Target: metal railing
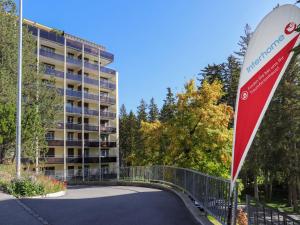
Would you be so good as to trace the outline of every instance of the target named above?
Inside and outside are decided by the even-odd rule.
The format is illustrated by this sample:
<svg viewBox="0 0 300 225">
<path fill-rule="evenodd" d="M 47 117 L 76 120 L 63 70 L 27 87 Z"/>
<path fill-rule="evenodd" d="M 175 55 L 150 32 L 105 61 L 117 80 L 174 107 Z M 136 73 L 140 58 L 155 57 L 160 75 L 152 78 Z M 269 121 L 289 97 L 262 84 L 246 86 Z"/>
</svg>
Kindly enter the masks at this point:
<svg viewBox="0 0 300 225">
<path fill-rule="evenodd" d="M 193 170 L 168 166 L 153 166 L 149 167 L 134 167 L 120 168 L 120 179 L 132 181 L 151 181 L 163 183 L 179 188 L 187 194 L 208 213 L 215 217 L 221 224 L 227 224 L 228 220 L 229 208 L 233 206 L 234 210 L 232 211 L 236 211 L 237 205 L 236 199 L 237 189 L 235 187 L 234 195 L 235 203 L 232 205 L 230 198 L 230 181 L 228 180 L 210 176 Z M 233 213 L 232 217 L 235 222 L 235 216 Z"/>
<path fill-rule="evenodd" d="M 258 200 L 248 195 L 246 197 L 246 207 L 248 218 L 248 224 L 251 225 L 262 225 L 264 224 L 269 225 L 267 224 L 274 225 L 300 225 L 300 220 L 297 220 L 293 218 L 285 213 L 281 212 L 277 209 L 272 208 L 265 205 L 261 203 Z"/>
<path fill-rule="evenodd" d="M 231 215 L 230 207 L 234 208 L 232 212 L 236 212 L 237 204 L 237 187 L 234 191 L 233 203 L 230 197 L 230 181 L 228 180 L 207 175 L 193 170 L 168 166 L 138 166 L 136 167 L 123 167 L 119 169 L 119 180 L 130 182 L 149 182 L 160 183 L 172 186 L 184 192 L 193 200 L 195 204 L 202 208 L 205 212 L 216 218 L 220 223 L 224 225 L 229 223 L 229 215 Z M 72 175 L 67 178 L 72 184 L 82 183 L 84 178 L 84 182 L 107 180 L 117 180 L 117 168 L 106 167 L 106 168 L 85 169 L 83 179 L 83 171 L 76 171 L 76 173 L 67 173 Z M 63 179 L 62 172 L 57 170 L 53 175 L 58 179 Z M 232 213 L 231 220 L 231 224 L 235 224 L 235 213 Z M 102 176 L 106 173 L 106 177 Z"/>
</svg>

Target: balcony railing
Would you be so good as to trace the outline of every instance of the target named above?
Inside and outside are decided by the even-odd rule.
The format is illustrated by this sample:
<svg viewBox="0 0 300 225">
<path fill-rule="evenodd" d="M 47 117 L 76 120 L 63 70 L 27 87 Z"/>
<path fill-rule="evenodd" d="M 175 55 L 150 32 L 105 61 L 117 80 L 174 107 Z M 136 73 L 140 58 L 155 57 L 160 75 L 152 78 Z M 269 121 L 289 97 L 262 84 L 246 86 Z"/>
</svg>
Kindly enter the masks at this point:
<svg viewBox="0 0 300 225">
<path fill-rule="evenodd" d="M 52 52 L 42 49 L 40 49 L 40 55 L 50 58 L 52 58 L 62 62 L 64 61 L 64 56 L 56 53 Z"/>
<path fill-rule="evenodd" d="M 106 80 L 102 79 L 100 79 L 100 87 L 103 88 L 111 90 L 115 90 L 116 86 L 116 85 Z M 45 73 L 47 75 L 52 75 L 56 77 L 63 78 L 64 78 L 64 72 L 48 68 L 46 68 Z M 79 75 L 71 73 L 67 73 L 66 76 L 68 80 L 71 80 L 81 82 L 82 80 L 82 79 L 81 75 Z M 98 86 L 99 84 L 98 80 L 90 78 L 91 77 L 84 76 L 84 82 L 88 84 L 92 84 L 93 85 Z"/>
<path fill-rule="evenodd" d="M 82 91 L 78 91 L 70 89 L 66 89 L 66 94 L 67 96 L 81 99 L 82 97 Z M 100 94 L 100 103 L 108 104 L 110 105 L 114 105 L 116 103 L 116 99 L 111 97 L 105 96 L 101 96 Z M 84 92 L 84 98 L 87 99 L 93 100 L 98 102 L 99 99 L 98 95 L 95 94 L 91 94 L 87 92 Z M 64 93 L 62 88 L 58 88 L 59 93 L 63 95 L 63 93 Z"/>
<path fill-rule="evenodd" d="M 82 124 L 68 123 L 66 123 L 66 129 L 77 130 L 81 130 L 82 128 Z M 100 129 L 101 132 L 106 133 L 114 133 L 116 132 L 116 128 L 114 127 L 101 126 Z M 98 126 L 96 125 L 88 124 L 84 124 L 84 129 L 87 131 L 99 131 Z M 57 128 L 62 129 L 64 128 L 63 122 L 59 122 L 57 125 Z"/>
<path fill-rule="evenodd" d="M 47 31 L 40 29 L 40 38 L 42 38 L 59 44 L 62 45 L 64 44 L 64 36 L 55 32 L 51 31 Z M 78 51 L 81 51 L 82 49 L 82 43 L 81 43 L 77 41 L 67 39 L 67 47 L 69 47 L 74 49 Z M 85 44 L 85 53 L 98 57 L 99 53 L 98 49 L 91 46 Z M 100 50 L 100 56 L 110 61 L 113 61 L 114 59 L 114 55 L 106 51 L 102 50 Z M 37 28 L 33 26 L 29 25 L 27 25 L 29 31 L 35 36 L 37 36 Z"/>
<path fill-rule="evenodd" d="M 111 112 L 107 111 L 100 111 L 100 117 L 111 119 L 114 119 L 116 117 L 116 113 Z M 73 106 L 74 107 L 68 106 L 67 105 L 66 110 L 68 113 L 81 114 L 82 114 L 82 109 L 81 107 L 77 107 Z M 92 110 L 84 108 L 84 114 L 89 115 L 98 116 L 98 111 L 96 110 Z"/>
<path fill-rule="evenodd" d="M 62 62 L 64 61 L 64 56 L 60 54 L 54 53 L 56 52 L 51 52 L 44 49 L 40 49 L 40 55 L 46 57 L 54 59 L 59 61 Z M 79 59 L 73 57 L 67 56 L 67 63 L 76 64 L 74 65 L 80 66 L 82 65 L 82 61 Z M 116 75 L 116 71 L 112 69 L 105 67 L 100 66 L 100 72 L 112 75 Z M 85 66 L 90 69 L 94 70 L 98 72 L 98 65 L 96 64 L 92 64 L 88 62 L 85 62 Z"/>
<path fill-rule="evenodd" d="M 55 139 L 53 140 L 45 140 L 48 142 L 48 146 L 64 146 L 64 140 L 59 140 Z M 81 146 L 82 144 L 82 140 L 75 139 L 73 140 L 67 140 L 66 143 L 67 146 Z M 85 140 L 85 143 L 84 143 L 86 147 L 99 147 L 99 141 L 95 140 Z M 101 147 L 106 147 L 110 148 L 112 147 L 116 147 L 116 142 L 113 142 L 101 141 Z"/>
<path fill-rule="evenodd" d="M 63 164 L 64 162 L 64 157 L 61 155 L 57 156 L 52 156 L 40 157 L 39 160 L 40 162 L 44 162 L 48 164 Z M 69 163 L 82 163 L 82 157 L 80 156 L 67 156 L 66 158 L 66 162 Z M 99 163 L 99 156 L 85 156 L 84 158 L 84 162 L 87 163 Z M 116 162 L 116 156 L 109 156 L 107 157 L 100 157 L 101 159 L 101 163 L 111 163 Z M 34 163 L 28 158 L 22 158 L 22 163 Z"/>
</svg>

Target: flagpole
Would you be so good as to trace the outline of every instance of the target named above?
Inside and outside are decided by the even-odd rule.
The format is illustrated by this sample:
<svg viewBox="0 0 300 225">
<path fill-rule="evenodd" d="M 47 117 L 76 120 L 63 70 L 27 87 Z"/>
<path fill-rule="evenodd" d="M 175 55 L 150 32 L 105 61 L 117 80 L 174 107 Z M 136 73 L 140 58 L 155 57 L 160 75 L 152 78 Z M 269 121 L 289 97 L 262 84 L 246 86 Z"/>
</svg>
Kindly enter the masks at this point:
<svg viewBox="0 0 300 225">
<path fill-rule="evenodd" d="M 18 66 L 18 74 L 17 95 L 17 113 L 16 118 L 17 116 L 16 127 L 16 174 L 17 178 L 21 178 L 21 172 L 20 174 L 21 168 L 21 113 L 22 107 L 21 103 L 22 99 L 22 22 L 23 18 L 22 13 L 22 0 L 19 0 L 19 37 Z"/>
</svg>

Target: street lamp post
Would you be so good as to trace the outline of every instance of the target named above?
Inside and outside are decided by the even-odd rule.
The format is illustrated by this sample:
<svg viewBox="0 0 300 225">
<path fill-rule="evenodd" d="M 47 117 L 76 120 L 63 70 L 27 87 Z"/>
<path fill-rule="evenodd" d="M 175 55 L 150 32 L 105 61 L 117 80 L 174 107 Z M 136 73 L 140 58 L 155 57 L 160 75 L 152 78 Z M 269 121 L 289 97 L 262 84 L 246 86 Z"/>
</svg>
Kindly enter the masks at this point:
<svg viewBox="0 0 300 225">
<path fill-rule="evenodd" d="M 22 0 L 20 0 L 19 3 L 19 41 L 18 62 L 18 74 L 17 95 L 17 111 L 16 118 L 17 116 L 16 127 L 16 171 L 17 179 L 21 177 L 20 169 L 21 171 L 21 113 L 22 107 L 21 103 L 22 99 L 22 22 L 23 18 L 22 13 Z"/>
</svg>

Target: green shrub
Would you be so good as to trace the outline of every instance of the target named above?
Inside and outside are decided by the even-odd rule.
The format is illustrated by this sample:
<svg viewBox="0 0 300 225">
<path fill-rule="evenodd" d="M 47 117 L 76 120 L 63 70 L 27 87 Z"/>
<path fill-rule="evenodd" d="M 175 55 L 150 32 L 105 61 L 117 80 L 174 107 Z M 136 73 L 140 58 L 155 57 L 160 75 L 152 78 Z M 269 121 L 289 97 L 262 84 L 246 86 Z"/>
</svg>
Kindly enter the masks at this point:
<svg viewBox="0 0 300 225">
<path fill-rule="evenodd" d="M 4 186 L 5 190 L 9 193 L 15 196 L 23 196 L 21 197 L 27 196 L 27 197 L 39 195 L 43 195 L 45 194 L 45 190 L 43 186 L 32 179 L 30 178 L 25 178 L 23 179 L 17 179 L 10 181 L 12 182 L 5 185 Z"/>
</svg>

